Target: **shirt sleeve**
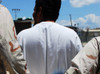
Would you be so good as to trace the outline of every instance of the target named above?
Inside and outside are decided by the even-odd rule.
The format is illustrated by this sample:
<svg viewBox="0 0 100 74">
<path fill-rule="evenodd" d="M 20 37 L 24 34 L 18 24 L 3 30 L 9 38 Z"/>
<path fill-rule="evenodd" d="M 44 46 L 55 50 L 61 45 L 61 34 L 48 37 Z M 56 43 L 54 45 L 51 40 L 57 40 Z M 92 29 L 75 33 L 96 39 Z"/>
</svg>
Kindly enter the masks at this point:
<svg viewBox="0 0 100 74">
<path fill-rule="evenodd" d="M 11 73 L 9 74 L 18 74 L 16 73 L 21 74 L 25 74 L 26 68 L 26 61 L 24 60 L 22 51 L 17 40 L 15 28 L 12 17 L 11 16 L 7 8 L 1 5 L 0 6 L 0 15 L 1 13 L 0 18 L 0 22 L 1 20 L 0 25 L 0 53 L 2 53 L 1 56 L 2 54 L 2 59 L 5 64 L 5 66 Z"/>
<path fill-rule="evenodd" d="M 72 66 L 67 70 L 66 74 L 95 74 L 96 69 L 98 62 L 98 51 L 99 53 L 98 49 L 97 42 L 95 38 L 94 38 L 88 42 L 85 46 L 75 57 L 72 61 Z"/>
<path fill-rule="evenodd" d="M 77 54 L 82 48 L 82 44 L 80 39 L 78 35 L 76 34 L 75 42 L 75 46 L 76 52 Z"/>
</svg>

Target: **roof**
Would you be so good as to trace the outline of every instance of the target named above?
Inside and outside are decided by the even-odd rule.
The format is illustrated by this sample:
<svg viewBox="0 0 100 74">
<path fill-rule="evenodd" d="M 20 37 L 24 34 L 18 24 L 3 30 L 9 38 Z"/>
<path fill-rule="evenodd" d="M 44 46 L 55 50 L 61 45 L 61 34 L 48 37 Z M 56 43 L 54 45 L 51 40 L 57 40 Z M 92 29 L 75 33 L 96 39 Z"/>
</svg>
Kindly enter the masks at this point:
<svg viewBox="0 0 100 74">
<path fill-rule="evenodd" d="M 100 32 L 100 29 L 89 29 L 88 31 L 91 32 Z M 88 30 L 84 30 L 86 33 L 87 31 Z"/>
<path fill-rule="evenodd" d="M 14 20 L 14 22 L 21 23 L 27 23 L 32 22 L 30 23 L 34 24 L 34 20 Z"/>
</svg>

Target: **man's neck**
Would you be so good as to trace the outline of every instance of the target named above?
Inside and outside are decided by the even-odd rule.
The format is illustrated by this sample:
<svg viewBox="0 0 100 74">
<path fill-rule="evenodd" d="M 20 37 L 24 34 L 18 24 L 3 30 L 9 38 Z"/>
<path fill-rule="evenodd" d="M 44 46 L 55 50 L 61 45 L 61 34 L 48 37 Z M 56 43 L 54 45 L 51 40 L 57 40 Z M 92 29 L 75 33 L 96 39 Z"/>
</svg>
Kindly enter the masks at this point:
<svg viewBox="0 0 100 74">
<path fill-rule="evenodd" d="M 47 21 L 40 21 L 43 22 L 53 22 L 54 23 L 56 21 L 49 20 Z M 33 25 L 35 26 L 37 24 L 39 24 L 37 23 L 35 24 Z"/>
<path fill-rule="evenodd" d="M 56 21 L 49 20 L 47 21 L 43 21 L 46 22 L 54 22 Z"/>
</svg>

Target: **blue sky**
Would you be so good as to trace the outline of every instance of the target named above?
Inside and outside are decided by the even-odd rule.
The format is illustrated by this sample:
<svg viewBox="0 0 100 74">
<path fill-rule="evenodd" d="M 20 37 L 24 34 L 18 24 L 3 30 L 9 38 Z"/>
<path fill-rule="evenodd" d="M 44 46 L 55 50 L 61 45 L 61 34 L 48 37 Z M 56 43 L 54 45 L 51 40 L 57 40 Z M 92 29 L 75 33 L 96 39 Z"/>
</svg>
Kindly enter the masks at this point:
<svg viewBox="0 0 100 74">
<path fill-rule="evenodd" d="M 72 18 L 72 22 L 73 26 L 75 24 L 80 24 L 76 26 L 79 26 L 77 27 L 84 28 L 100 28 L 100 0 L 62 0 L 62 3 L 59 17 L 57 21 L 58 23 L 65 26 L 70 25 L 70 19 L 69 14 L 71 14 Z M 19 17 L 25 18 L 32 17 L 33 10 L 35 5 L 35 0 L 2 0 L 2 3 L 0 3 L 7 7 L 13 17 L 13 19 L 15 19 L 14 14 L 14 12 L 12 12 L 12 9 L 19 8 L 17 9 L 21 9 L 21 11 L 17 13 L 17 17 L 21 18 Z"/>
</svg>

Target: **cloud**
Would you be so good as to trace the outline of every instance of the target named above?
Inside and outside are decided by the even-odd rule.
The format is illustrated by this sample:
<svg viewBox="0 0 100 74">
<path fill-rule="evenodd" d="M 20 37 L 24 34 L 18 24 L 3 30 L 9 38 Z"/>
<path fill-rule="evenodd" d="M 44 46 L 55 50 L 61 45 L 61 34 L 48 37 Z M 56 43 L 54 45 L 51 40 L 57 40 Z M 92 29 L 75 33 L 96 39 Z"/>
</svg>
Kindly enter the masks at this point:
<svg viewBox="0 0 100 74">
<path fill-rule="evenodd" d="M 90 5 L 91 4 L 100 2 L 100 0 L 70 0 L 71 5 L 74 7 L 82 7 L 86 5 Z"/>
<path fill-rule="evenodd" d="M 82 17 L 77 18 L 79 19 L 73 20 L 73 25 L 76 24 L 80 24 L 76 26 L 79 26 L 77 27 L 84 28 L 88 28 L 86 27 L 91 28 L 100 28 L 100 16 L 96 16 L 95 14 L 89 14 L 83 17 Z M 65 26 L 69 26 L 70 25 L 70 21 L 64 20 L 62 20 L 58 22 L 60 24 Z"/>
<path fill-rule="evenodd" d="M 62 21 L 58 21 L 58 23 L 64 26 L 69 26 L 70 24 L 70 22 L 66 20 L 60 20 Z"/>
<path fill-rule="evenodd" d="M 89 14 L 83 17 L 84 18 L 81 17 L 73 21 L 78 22 L 79 22 L 81 27 L 86 27 L 84 28 L 88 27 L 91 28 L 95 28 L 99 27 L 100 29 L 100 16 L 96 16 L 95 14 Z"/>
<path fill-rule="evenodd" d="M 21 19 L 25 20 L 27 18 L 25 16 Z"/>
</svg>

